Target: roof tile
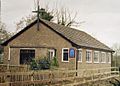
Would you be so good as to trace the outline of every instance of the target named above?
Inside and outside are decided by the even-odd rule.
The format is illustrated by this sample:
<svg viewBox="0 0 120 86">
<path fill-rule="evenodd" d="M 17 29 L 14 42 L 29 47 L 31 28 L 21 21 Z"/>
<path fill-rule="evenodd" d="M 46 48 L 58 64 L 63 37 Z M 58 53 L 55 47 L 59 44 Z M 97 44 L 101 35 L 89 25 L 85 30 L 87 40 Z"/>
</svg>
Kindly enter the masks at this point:
<svg viewBox="0 0 120 86">
<path fill-rule="evenodd" d="M 84 46 L 88 47 L 97 48 L 105 50 L 113 51 L 113 50 L 101 42 L 96 39 L 90 35 L 83 31 L 82 31 L 72 28 L 61 25 L 55 24 L 57 23 L 50 22 L 46 20 L 41 19 L 41 21 L 42 21 L 48 25 L 53 29 L 64 36 L 71 41 L 76 44 L 80 46 Z"/>
</svg>

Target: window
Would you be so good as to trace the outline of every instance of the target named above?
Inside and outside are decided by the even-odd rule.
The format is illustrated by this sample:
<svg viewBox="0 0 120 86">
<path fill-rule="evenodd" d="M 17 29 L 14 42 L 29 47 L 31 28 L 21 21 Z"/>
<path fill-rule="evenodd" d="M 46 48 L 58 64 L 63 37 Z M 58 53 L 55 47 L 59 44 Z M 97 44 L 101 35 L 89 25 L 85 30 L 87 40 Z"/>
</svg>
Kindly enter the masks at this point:
<svg viewBox="0 0 120 86">
<path fill-rule="evenodd" d="M 94 51 L 94 63 L 99 63 L 99 51 Z"/>
<path fill-rule="evenodd" d="M 91 63 L 92 61 L 92 51 L 91 50 L 87 50 L 86 53 L 86 61 L 87 63 Z"/>
<path fill-rule="evenodd" d="M 49 60 L 52 60 L 55 56 L 55 50 L 51 49 L 49 51 Z"/>
<path fill-rule="evenodd" d="M 82 49 L 78 49 L 78 62 L 82 62 Z"/>
<path fill-rule="evenodd" d="M 63 48 L 62 51 L 62 61 L 64 62 L 68 62 L 69 60 L 68 61 L 69 57 L 69 49 L 67 48 Z"/>
<path fill-rule="evenodd" d="M 105 52 L 101 52 L 101 63 L 106 63 L 106 53 Z"/>
<path fill-rule="evenodd" d="M 29 64 L 34 57 L 35 59 L 35 50 L 33 49 L 21 49 L 20 52 L 20 64 Z"/>
<path fill-rule="evenodd" d="M 107 53 L 107 59 L 106 59 L 108 63 L 111 63 L 111 53 Z"/>
</svg>

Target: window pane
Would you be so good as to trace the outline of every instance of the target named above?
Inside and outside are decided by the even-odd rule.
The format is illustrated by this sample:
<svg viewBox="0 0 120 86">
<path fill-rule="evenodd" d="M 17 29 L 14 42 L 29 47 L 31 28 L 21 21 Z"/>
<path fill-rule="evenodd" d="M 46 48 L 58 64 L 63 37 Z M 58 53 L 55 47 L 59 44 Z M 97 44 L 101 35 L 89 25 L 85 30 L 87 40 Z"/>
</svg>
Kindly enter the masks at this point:
<svg viewBox="0 0 120 86">
<path fill-rule="evenodd" d="M 64 49 L 64 52 L 68 52 L 68 49 Z"/>
<path fill-rule="evenodd" d="M 63 59 L 64 61 L 68 61 L 68 53 L 64 53 L 64 58 Z"/>
<path fill-rule="evenodd" d="M 78 50 L 78 61 L 82 61 L 82 50 Z"/>
<path fill-rule="evenodd" d="M 35 59 L 35 50 L 33 50 L 21 49 L 20 52 L 20 64 L 29 64 L 34 57 Z"/>
<path fill-rule="evenodd" d="M 107 53 L 103 52 L 102 53 L 101 58 L 101 62 L 106 62 L 106 55 L 105 54 Z"/>
<path fill-rule="evenodd" d="M 92 54 L 91 51 L 86 51 L 86 60 L 87 62 L 91 62 L 91 57 L 92 59 L 91 54 Z"/>
<path fill-rule="evenodd" d="M 110 63 L 111 61 L 111 54 L 109 53 L 107 53 L 107 62 Z"/>
<path fill-rule="evenodd" d="M 99 62 L 99 52 L 94 52 L 94 62 Z"/>
<path fill-rule="evenodd" d="M 68 51 L 69 53 L 68 49 L 63 49 L 63 61 L 68 61 L 68 58 L 69 56 L 68 53 L 69 55 Z"/>
</svg>

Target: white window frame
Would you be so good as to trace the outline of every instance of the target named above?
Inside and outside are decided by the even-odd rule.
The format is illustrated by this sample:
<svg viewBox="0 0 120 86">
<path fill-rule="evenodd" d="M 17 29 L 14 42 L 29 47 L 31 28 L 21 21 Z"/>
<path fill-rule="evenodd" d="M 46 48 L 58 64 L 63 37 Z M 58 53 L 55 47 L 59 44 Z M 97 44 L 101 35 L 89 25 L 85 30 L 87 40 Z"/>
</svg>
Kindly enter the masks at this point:
<svg viewBox="0 0 120 86">
<path fill-rule="evenodd" d="M 99 63 L 99 57 L 100 55 L 99 56 L 100 52 L 98 51 L 94 51 L 94 53 L 93 60 L 95 57 L 95 53 L 98 53 L 98 58 L 97 56 L 98 60 L 98 61 L 95 61 L 94 59 L 94 63 Z"/>
<path fill-rule="evenodd" d="M 62 48 L 62 62 L 69 62 L 69 48 Z M 63 59 L 63 55 L 64 51 L 63 53 L 64 49 L 68 49 L 68 61 L 64 61 Z"/>
<path fill-rule="evenodd" d="M 35 50 L 37 48 L 20 48 L 20 50 L 24 49 L 25 50 L 26 49 L 31 50 Z"/>
<path fill-rule="evenodd" d="M 111 53 L 107 53 L 107 58 L 109 58 L 109 62 L 107 62 L 111 64 Z M 110 56 L 110 57 L 109 57 Z"/>
<path fill-rule="evenodd" d="M 53 49 L 49 49 L 49 52 L 53 52 L 53 56 L 49 58 L 52 58 L 52 60 L 55 56 L 55 50 Z M 51 55 L 50 54 L 50 56 L 51 56 Z"/>
<path fill-rule="evenodd" d="M 81 56 L 81 60 L 78 60 L 78 62 L 82 62 L 82 55 L 83 57 L 82 51 L 83 53 L 82 49 L 78 49 L 78 59 L 79 57 L 79 51 L 81 51 Z"/>
<path fill-rule="evenodd" d="M 86 50 L 86 56 L 87 58 L 87 53 L 88 51 L 91 52 L 91 56 L 90 54 L 91 58 L 90 61 L 87 61 L 87 59 L 86 59 L 86 63 L 92 63 L 92 50 Z"/>
<path fill-rule="evenodd" d="M 102 63 L 106 63 L 106 56 L 106 52 L 101 52 L 101 63 Z M 102 54 L 105 54 L 105 58 L 104 56 L 105 60 L 104 58 L 105 61 L 103 62 L 102 59 L 102 57 L 103 59 Z"/>
</svg>

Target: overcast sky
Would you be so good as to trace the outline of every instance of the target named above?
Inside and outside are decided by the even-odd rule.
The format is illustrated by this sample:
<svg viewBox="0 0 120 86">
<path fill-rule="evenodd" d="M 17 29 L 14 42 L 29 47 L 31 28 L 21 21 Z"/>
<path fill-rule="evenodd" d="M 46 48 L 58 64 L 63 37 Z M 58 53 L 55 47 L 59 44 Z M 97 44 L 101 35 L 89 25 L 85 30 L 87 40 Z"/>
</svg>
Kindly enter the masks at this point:
<svg viewBox="0 0 120 86">
<path fill-rule="evenodd" d="M 80 22 L 82 21 L 86 21 L 83 23 L 82 23 L 80 27 L 77 27 L 77 28 L 86 32 L 93 36 L 102 42 L 106 44 L 111 47 L 114 43 L 119 43 L 120 45 L 120 0 L 40 0 L 40 5 L 43 7 L 45 7 L 46 3 L 50 9 L 58 7 L 58 9 L 62 7 L 68 8 L 73 14 L 77 12 L 77 16 L 76 20 Z M 15 29 L 15 23 L 19 21 L 22 17 L 29 16 L 27 15 L 32 14 L 32 12 L 35 8 L 34 0 L 2 0 L 2 21 L 7 24 L 7 29 L 10 31 L 14 31 Z"/>
</svg>

